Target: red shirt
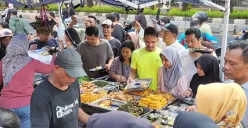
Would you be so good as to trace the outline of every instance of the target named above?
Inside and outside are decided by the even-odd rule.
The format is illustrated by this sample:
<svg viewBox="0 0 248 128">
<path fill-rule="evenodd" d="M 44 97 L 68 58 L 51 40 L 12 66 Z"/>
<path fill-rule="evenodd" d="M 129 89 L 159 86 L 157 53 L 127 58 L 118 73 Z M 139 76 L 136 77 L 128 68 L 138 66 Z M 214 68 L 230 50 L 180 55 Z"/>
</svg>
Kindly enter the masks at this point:
<svg viewBox="0 0 248 128">
<path fill-rule="evenodd" d="M 48 65 L 41 62 L 37 60 L 33 59 L 28 63 L 28 64 L 23 67 L 20 71 L 15 74 L 7 86 L 3 86 L 3 88 L 1 92 L 0 101 L 0 107 L 8 109 L 24 107 L 25 106 L 30 105 L 31 96 L 34 89 L 33 85 L 34 75 L 36 73 L 50 74 L 52 71 L 52 70 L 54 63 L 54 59 L 52 60 L 51 65 Z M 2 71 L 2 62 L 0 62 L 0 82 L 1 84 L 3 80 Z"/>
</svg>

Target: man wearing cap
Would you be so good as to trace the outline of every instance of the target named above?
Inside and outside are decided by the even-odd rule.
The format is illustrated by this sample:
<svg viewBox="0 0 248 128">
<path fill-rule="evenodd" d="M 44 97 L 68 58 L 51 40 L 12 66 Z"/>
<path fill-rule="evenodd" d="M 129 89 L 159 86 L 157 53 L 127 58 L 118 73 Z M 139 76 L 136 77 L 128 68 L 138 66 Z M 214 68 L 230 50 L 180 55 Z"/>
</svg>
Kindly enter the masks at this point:
<svg viewBox="0 0 248 128">
<path fill-rule="evenodd" d="M 163 40 L 166 44 L 167 47 L 172 47 L 176 49 L 178 51 L 179 55 L 186 49 L 180 44 L 179 44 L 177 39 L 175 38 L 177 38 L 178 30 L 177 26 L 171 23 L 169 23 L 164 26 L 166 27 L 162 27 L 163 33 Z"/>
<path fill-rule="evenodd" d="M 70 49 L 65 49 L 57 55 L 54 65 L 53 72 L 43 82 L 38 85 L 32 95 L 31 102 L 31 127 L 34 128 L 74 128 L 78 127 L 78 121 L 85 123 L 87 122 L 89 117 L 80 107 L 80 93 L 79 84 L 77 80 L 78 77 L 87 75 L 81 66 L 82 64 L 81 60 L 81 56 L 74 50 Z"/>
<path fill-rule="evenodd" d="M 106 40 L 104 39 L 100 39 L 99 35 L 99 31 L 97 27 L 96 27 L 91 26 L 86 28 L 86 40 L 79 45 L 76 50 L 81 56 L 82 61 L 83 63 L 83 67 L 87 74 L 90 78 L 96 78 L 104 76 L 109 74 L 107 72 L 109 71 L 113 61 L 114 57 L 110 43 Z M 93 69 L 100 66 L 101 66 L 105 68 L 105 72 L 104 70 L 94 71 L 90 71 L 88 70 Z"/>
<path fill-rule="evenodd" d="M 205 32 L 201 32 L 201 35 L 202 41 L 212 43 L 210 44 L 214 44 L 218 43 L 217 39 L 213 36 Z M 185 39 L 186 38 L 185 33 L 182 33 L 180 37 L 179 42 L 181 44 L 187 49 L 188 47 L 186 42 Z M 190 22 L 190 28 L 198 28 L 199 30 L 200 26 L 200 22 L 198 20 L 194 20 Z"/>
<path fill-rule="evenodd" d="M 17 11 L 16 9 L 12 9 L 11 12 L 11 14 L 9 22 L 9 26 L 11 30 L 14 34 L 14 35 L 23 34 L 28 35 L 29 33 L 24 24 L 23 20 L 17 17 Z"/>
<path fill-rule="evenodd" d="M 112 36 L 117 39 L 121 42 L 123 42 L 125 39 L 125 31 L 121 24 L 118 22 L 120 17 L 119 14 L 120 13 L 111 13 L 113 14 L 108 14 L 106 15 L 106 19 L 108 19 L 112 21 L 113 23 L 113 29 Z"/>
<path fill-rule="evenodd" d="M 111 20 L 107 19 L 105 21 L 104 20 L 102 24 L 102 28 L 104 35 L 104 39 L 108 40 L 108 41 L 110 44 L 111 45 L 114 56 L 115 57 L 120 56 L 121 52 L 121 42 L 117 39 L 111 36 L 111 34 L 113 31 L 113 24 Z"/>
</svg>

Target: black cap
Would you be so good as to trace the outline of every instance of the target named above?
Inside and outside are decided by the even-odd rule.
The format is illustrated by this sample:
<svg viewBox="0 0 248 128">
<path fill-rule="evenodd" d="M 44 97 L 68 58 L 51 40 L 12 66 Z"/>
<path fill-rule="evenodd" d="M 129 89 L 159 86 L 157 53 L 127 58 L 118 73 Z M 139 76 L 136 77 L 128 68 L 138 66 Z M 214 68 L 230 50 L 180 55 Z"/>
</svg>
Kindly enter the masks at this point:
<svg viewBox="0 0 248 128">
<path fill-rule="evenodd" d="M 177 35 L 178 34 L 178 30 L 177 26 L 171 23 L 169 23 L 165 25 L 166 26 L 162 28 L 162 30 L 169 31 L 172 33 L 176 34 Z"/>
<path fill-rule="evenodd" d="M 159 20 L 165 23 L 165 24 L 170 23 L 170 19 L 168 17 L 164 17 Z"/>
</svg>

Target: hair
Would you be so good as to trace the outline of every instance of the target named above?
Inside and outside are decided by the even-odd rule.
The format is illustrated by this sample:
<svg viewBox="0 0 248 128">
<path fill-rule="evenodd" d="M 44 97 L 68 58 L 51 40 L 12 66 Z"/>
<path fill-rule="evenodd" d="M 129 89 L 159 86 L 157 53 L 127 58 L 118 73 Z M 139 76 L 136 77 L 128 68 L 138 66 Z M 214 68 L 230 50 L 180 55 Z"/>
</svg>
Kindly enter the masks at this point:
<svg viewBox="0 0 248 128">
<path fill-rule="evenodd" d="M 93 18 L 96 24 L 98 22 L 97 18 L 95 16 L 89 15 L 88 18 Z"/>
<path fill-rule="evenodd" d="M 54 19 L 55 17 L 55 13 L 53 12 L 49 12 L 49 16 L 50 14 Z"/>
<path fill-rule="evenodd" d="M 107 14 L 106 17 L 106 19 L 108 19 L 112 21 L 113 22 L 115 22 L 117 20 L 115 16 L 116 15 L 111 14 Z"/>
<path fill-rule="evenodd" d="M 120 14 L 117 12 L 113 12 L 112 15 L 114 15 L 116 18 L 118 22 L 120 19 Z"/>
<path fill-rule="evenodd" d="M 10 110 L 2 108 L 0 108 L 0 127 L 7 128 L 20 128 L 20 121 L 18 117 L 17 117 L 15 113 Z"/>
<path fill-rule="evenodd" d="M 0 22 L 0 26 L 1 24 L 2 28 L 6 28 L 9 29 L 9 24 L 6 22 Z"/>
<path fill-rule="evenodd" d="M 197 39 L 199 40 L 201 37 L 201 31 L 197 28 L 190 28 L 185 31 L 185 35 L 188 36 L 192 34 L 194 34 Z"/>
<path fill-rule="evenodd" d="M 128 48 L 133 52 L 135 49 L 133 42 L 130 40 L 126 40 L 122 43 L 121 48 L 121 49 L 124 48 Z M 122 53 L 119 58 L 121 62 L 124 62 L 124 57 L 123 59 Z M 131 57 L 129 61 L 131 62 Z"/>
<path fill-rule="evenodd" d="M 79 36 L 77 32 L 74 28 L 67 28 L 65 31 L 66 36 L 68 37 L 71 42 L 74 42 L 74 40 L 76 44 L 79 44 L 81 41 Z"/>
<path fill-rule="evenodd" d="M 57 31 L 53 30 L 51 33 L 51 35 L 55 38 L 59 37 L 58 36 L 58 35 Z"/>
<path fill-rule="evenodd" d="M 152 36 L 159 37 L 159 35 L 158 31 L 154 30 L 156 29 L 152 27 L 147 27 L 144 32 L 144 37 L 149 35 Z"/>
<path fill-rule="evenodd" d="M 10 12 L 12 15 L 17 15 L 17 10 L 15 9 L 11 9 Z"/>
<path fill-rule="evenodd" d="M 236 49 L 240 49 L 238 48 L 242 49 L 242 54 L 243 62 L 246 64 L 248 64 L 248 41 L 244 40 L 238 40 L 234 42 L 228 46 L 228 49 L 231 50 Z"/>
<path fill-rule="evenodd" d="M 194 27 L 201 24 L 200 23 L 198 20 L 194 20 L 190 22 L 190 27 Z"/>
<path fill-rule="evenodd" d="M 86 28 L 85 34 L 88 36 L 93 36 L 98 37 L 99 35 L 99 31 L 97 27 L 93 26 L 90 26 Z"/>
</svg>

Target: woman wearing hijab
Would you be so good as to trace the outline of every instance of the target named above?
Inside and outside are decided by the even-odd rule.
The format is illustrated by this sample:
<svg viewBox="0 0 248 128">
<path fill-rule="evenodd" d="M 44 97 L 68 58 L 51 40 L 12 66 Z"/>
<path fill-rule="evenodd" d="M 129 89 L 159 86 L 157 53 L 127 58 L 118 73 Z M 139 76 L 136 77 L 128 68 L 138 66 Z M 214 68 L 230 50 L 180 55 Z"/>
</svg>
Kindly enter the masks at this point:
<svg viewBox="0 0 248 128">
<path fill-rule="evenodd" d="M 26 35 L 17 35 L 12 38 L 11 43 L 7 47 L 5 56 L 0 63 L 0 84 L 3 84 L 3 88 L 1 92 L 0 101 L 0 107 L 3 108 L 12 110 L 19 117 L 21 121 L 21 128 L 30 128 L 30 101 L 32 93 L 34 89 L 33 86 L 34 74 L 39 73 L 48 74 L 52 72 L 53 65 L 54 61 L 54 56 L 51 65 L 44 64 L 37 60 L 33 59 L 28 56 L 28 52 L 29 42 Z"/>
<path fill-rule="evenodd" d="M 135 50 L 140 48 L 144 48 L 145 47 L 145 43 L 139 39 L 138 34 L 134 32 L 131 32 L 127 33 L 127 35 L 126 39 L 128 40 L 132 40 L 133 44 L 134 44 Z"/>
<path fill-rule="evenodd" d="M 94 114 L 91 116 L 90 117 L 87 123 L 87 124 L 86 128 L 154 128 L 154 127 L 148 120 L 136 117 L 133 115 L 129 113 L 120 111 L 113 111 L 109 112 L 100 114 Z"/>
<path fill-rule="evenodd" d="M 208 54 L 204 54 L 194 62 L 196 67 L 197 67 L 197 73 L 193 76 L 191 81 L 190 84 L 190 88 L 191 88 L 193 93 L 193 97 L 195 97 L 197 93 L 198 86 L 201 84 L 206 84 L 218 82 L 222 82 L 221 81 L 219 78 L 219 63 L 216 57 L 213 56 Z"/>
<path fill-rule="evenodd" d="M 166 47 L 162 52 L 160 55 L 163 64 L 164 65 L 160 67 L 158 75 L 159 83 L 159 90 L 163 92 L 168 92 L 172 94 L 176 97 L 179 98 L 183 98 L 190 95 L 191 93 L 191 92 L 187 83 L 187 79 L 185 75 L 184 74 L 178 52 L 173 48 L 169 47 Z"/>
<path fill-rule="evenodd" d="M 224 84 L 222 83 L 211 83 L 213 84 L 204 85 L 200 85 L 198 88 L 198 92 L 196 96 L 196 106 L 192 106 L 187 108 L 186 110 L 189 111 L 196 111 L 206 115 L 213 119 L 216 124 L 221 128 L 242 128 L 241 124 L 240 123 L 245 113 L 247 104 L 246 97 L 245 93 L 241 87 L 241 86 L 235 83 Z"/>
<path fill-rule="evenodd" d="M 121 46 L 121 54 L 120 56 L 115 58 L 111 66 L 111 68 L 109 73 L 112 79 L 118 82 L 126 82 L 130 74 L 131 70 L 131 59 L 132 53 L 134 50 L 134 46 L 132 41 L 131 40 L 127 40 L 123 42 Z"/>
<path fill-rule="evenodd" d="M 177 116 L 175 120 L 173 128 L 219 128 L 213 120 L 209 117 L 203 114 L 196 112 L 180 112 Z"/>
</svg>

